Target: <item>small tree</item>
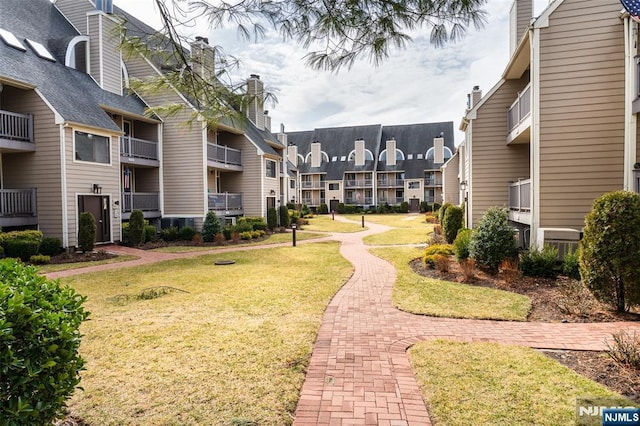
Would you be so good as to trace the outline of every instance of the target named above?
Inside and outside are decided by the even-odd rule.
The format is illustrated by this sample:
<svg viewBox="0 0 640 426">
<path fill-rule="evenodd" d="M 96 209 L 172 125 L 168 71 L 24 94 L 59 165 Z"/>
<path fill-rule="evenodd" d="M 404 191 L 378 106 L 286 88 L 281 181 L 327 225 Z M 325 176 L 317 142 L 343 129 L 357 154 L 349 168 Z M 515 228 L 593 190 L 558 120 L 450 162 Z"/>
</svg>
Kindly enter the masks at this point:
<svg viewBox="0 0 640 426">
<path fill-rule="evenodd" d="M 221 233 L 222 229 L 221 223 L 214 211 L 209 211 L 206 215 L 202 230 L 202 235 L 203 241 L 208 242 L 214 242 L 216 234 Z"/>
<path fill-rule="evenodd" d="M 580 251 L 580 272 L 584 282 L 598 300 L 612 304 L 620 313 L 640 303 L 640 195 L 626 191 L 616 191 L 604 195 L 595 200 L 591 211 L 586 217 L 586 225 Z"/>
<path fill-rule="evenodd" d="M 278 211 L 279 215 L 280 225 L 284 227 L 288 227 L 290 225 L 289 214 L 289 210 L 285 205 L 281 206 L 280 206 Z"/>
<path fill-rule="evenodd" d="M 453 243 L 454 251 L 456 258 L 459 262 L 469 258 L 469 247 L 471 239 L 472 234 L 472 230 L 464 228 L 459 230 L 457 235 Z"/>
<path fill-rule="evenodd" d="M 463 225 L 463 212 L 461 208 L 456 206 L 449 206 L 446 210 L 442 224 L 443 229 L 445 237 L 448 243 L 453 243 L 459 231 Z"/>
<path fill-rule="evenodd" d="M 39 275 L 35 268 L 23 265 L 12 259 L 0 260 L 0 425 L 46 425 L 62 414 L 66 402 L 80 381 L 79 373 L 83 368 L 84 362 L 78 352 L 81 336 L 79 327 L 89 314 L 82 308 L 85 298 L 77 295 L 73 289 Z"/>
<path fill-rule="evenodd" d="M 441 224 L 443 223 L 444 217 L 446 213 L 446 210 L 451 206 L 453 206 L 450 203 L 446 202 L 440 208 L 438 212 L 438 219 Z"/>
<path fill-rule="evenodd" d="M 267 212 L 267 222 L 269 229 L 273 231 L 278 225 L 277 221 L 278 215 L 277 210 L 274 208 L 269 208 Z"/>
<path fill-rule="evenodd" d="M 84 253 L 88 251 L 92 251 L 95 245 L 96 239 L 96 224 L 94 216 L 89 212 L 84 212 L 79 214 L 79 222 L 78 245 L 82 251 Z"/>
<path fill-rule="evenodd" d="M 469 252 L 470 256 L 480 263 L 490 268 L 492 273 L 497 273 L 498 267 L 503 260 L 515 256 L 516 250 L 516 246 L 513 229 L 508 222 L 508 214 L 506 209 L 497 207 L 491 207 L 486 211 L 472 235 L 469 247 Z"/>
<path fill-rule="evenodd" d="M 133 246 L 137 246 L 144 243 L 145 235 L 145 224 L 143 212 L 139 210 L 134 210 L 130 216 L 128 232 L 129 243 Z"/>
</svg>

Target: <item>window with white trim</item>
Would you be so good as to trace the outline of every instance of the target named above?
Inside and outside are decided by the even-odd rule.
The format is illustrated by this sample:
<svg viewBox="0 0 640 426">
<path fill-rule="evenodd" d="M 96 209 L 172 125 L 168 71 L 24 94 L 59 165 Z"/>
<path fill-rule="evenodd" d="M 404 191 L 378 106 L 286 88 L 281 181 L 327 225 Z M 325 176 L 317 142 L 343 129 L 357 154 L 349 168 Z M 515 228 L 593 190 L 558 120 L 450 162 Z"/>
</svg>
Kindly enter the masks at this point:
<svg viewBox="0 0 640 426">
<path fill-rule="evenodd" d="M 266 159 L 266 177 L 272 178 L 276 178 L 276 167 L 277 167 L 276 163 L 277 162 L 272 160 Z"/>
<path fill-rule="evenodd" d="M 110 164 L 110 137 L 96 135 L 78 131 L 75 131 L 75 160 L 82 161 Z"/>
</svg>

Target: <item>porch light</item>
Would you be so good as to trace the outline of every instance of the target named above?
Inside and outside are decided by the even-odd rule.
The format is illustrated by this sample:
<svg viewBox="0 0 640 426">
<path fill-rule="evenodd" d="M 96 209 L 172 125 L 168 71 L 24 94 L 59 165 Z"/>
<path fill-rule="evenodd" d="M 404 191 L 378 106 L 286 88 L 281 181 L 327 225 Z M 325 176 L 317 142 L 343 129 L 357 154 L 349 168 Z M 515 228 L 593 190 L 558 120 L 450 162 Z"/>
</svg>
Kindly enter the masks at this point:
<svg viewBox="0 0 640 426">
<path fill-rule="evenodd" d="M 101 194 L 102 190 L 102 187 L 98 184 L 93 184 L 92 188 L 92 192 L 95 194 Z"/>
<path fill-rule="evenodd" d="M 467 181 L 461 181 L 460 184 L 461 189 L 464 191 L 467 187 Z"/>
</svg>

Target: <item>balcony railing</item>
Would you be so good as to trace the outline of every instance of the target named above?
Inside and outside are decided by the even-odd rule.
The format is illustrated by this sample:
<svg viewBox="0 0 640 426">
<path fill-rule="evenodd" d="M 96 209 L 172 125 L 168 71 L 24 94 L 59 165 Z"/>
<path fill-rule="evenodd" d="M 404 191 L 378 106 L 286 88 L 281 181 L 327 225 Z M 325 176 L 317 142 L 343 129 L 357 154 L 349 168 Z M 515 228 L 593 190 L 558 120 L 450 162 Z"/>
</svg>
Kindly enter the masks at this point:
<svg viewBox="0 0 640 426">
<path fill-rule="evenodd" d="M 405 200 L 403 198 L 393 197 L 378 197 L 378 204 L 383 204 L 396 205 L 401 203 Z"/>
<path fill-rule="evenodd" d="M 357 198 L 346 198 L 345 200 L 345 204 L 351 204 L 358 205 L 367 204 L 371 204 L 374 202 L 373 201 L 372 197 L 363 197 L 359 198 L 355 197 Z"/>
<path fill-rule="evenodd" d="M 518 97 L 514 103 L 512 104 L 507 113 L 507 122 L 508 132 L 510 132 L 530 114 L 531 110 L 531 86 L 529 83 L 522 92 L 519 92 Z"/>
<path fill-rule="evenodd" d="M 8 111 L 0 110 L 0 139 L 8 139 L 17 141 L 34 143 L 33 133 L 33 116 L 30 114 L 20 114 Z"/>
<path fill-rule="evenodd" d="M 310 206 L 317 206 L 321 204 L 325 204 L 327 199 L 323 198 L 302 198 L 302 204 L 304 204 Z"/>
<path fill-rule="evenodd" d="M 241 151 L 236 149 L 230 148 L 226 146 L 219 145 L 211 143 L 207 143 L 207 159 L 213 161 L 224 164 L 240 166 L 242 165 L 241 156 Z"/>
<path fill-rule="evenodd" d="M 531 210 L 530 200 L 531 186 L 531 179 L 525 179 L 509 184 L 509 196 L 508 205 L 510 210 L 515 211 L 524 211 L 526 212 Z"/>
<path fill-rule="evenodd" d="M 36 203 L 36 188 L 30 189 L 0 189 L 0 216 L 37 216 Z"/>
<path fill-rule="evenodd" d="M 209 210 L 220 211 L 228 211 L 241 212 L 243 209 L 242 194 L 236 193 L 215 193 L 208 195 L 208 206 Z"/>
<path fill-rule="evenodd" d="M 433 177 L 428 177 L 424 179 L 424 184 L 427 186 L 441 186 L 442 184 L 442 179 L 440 179 Z"/>
<path fill-rule="evenodd" d="M 146 193 L 136 192 L 122 192 L 122 213 L 129 213 L 135 210 L 146 211 L 160 211 L 159 192 Z"/>
<path fill-rule="evenodd" d="M 325 181 L 302 181 L 301 183 L 301 187 L 305 189 L 324 189 L 325 187 Z"/>
<path fill-rule="evenodd" d="M 403 187 L 404 185 L 404 179 L 384 179 L 380 180 L 380 178 L 377 182 L 378 187 Z"/>
<path fill-rule="evenodd" d="M 121 156 L 126 157 L 153 160 L 159 160 L 158 151 L 158 143 L 156 142 L 135 138 L 128 136 L 122 136 L 120 142 L 120 152 Z"/>
<path fill-rule="evenodd" d="M 345 187 L 349 188 L 358 187 L 362 188 L 363 187 L 372 187 L 372 179 L 361 179 L 359 180 L 345 180 Z"/>
</svg>

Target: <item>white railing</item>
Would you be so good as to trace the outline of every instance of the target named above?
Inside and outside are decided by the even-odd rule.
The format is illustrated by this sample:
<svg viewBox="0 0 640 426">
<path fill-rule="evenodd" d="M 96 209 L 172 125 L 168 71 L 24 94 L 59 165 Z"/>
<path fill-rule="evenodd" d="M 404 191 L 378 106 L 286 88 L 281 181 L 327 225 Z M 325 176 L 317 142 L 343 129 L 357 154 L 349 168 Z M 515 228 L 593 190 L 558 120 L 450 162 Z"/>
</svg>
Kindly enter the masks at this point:
<svg viewBox="0 0 640 426">
<path fill-rule="evenodd" d="M 349 188 L 350 187 L 372 187 L 372 179 L 363 179 L 359 180 L 355 179 L 357 180 L 345 180 L 345 187 Z"/>
<path fill-rule="evenodd" d="M 531 183 L 531 179 L 525 179 L 509 184 L 508 188 L 509 194 L 508 206 L 510 210 L 519 211 L 530 211 L 531 207 L 530 203 Z"/>
<path fill-rule="evenodd" d="M 35 187 L 30 189 L 0 189 L 0 216 L 36 216 L 36 191 Z"/>
<path fill-rule="evenodd" d="M 226 146 L 219 145 L 211 143 L 207 143 L 207 156 L 208 160 L 214 161 L 219 163 L 233 165 L 242 166 L 241 155 L 241 151 L 236 149 L 230 148 Z"/>
<path fill-rule="evenodd" d="M 236 193 L 215 193 L 208 195 L 208 206 L 209 210 L 220 211 L 243 211 L 242 194 Z"/>
<path fill-rule="evenodd" d="M 159 200 L 159 193 L 157 192 L 150 193 L 130 192 L 122 192 L 122 212 L 127 213 L 135 210 L 146 211 L 160 211 Z"/>
<path fill-rule="evenodd" d="M 385 204 L 394 205 L 402 203 L 404 200 L 403 198 L 391 197 L 378 197 L 378 204 Z"/>
<path fill-rule="evenodd" d="M 363 197 L 359 198 L 349 198 L 345 199 L 345 204 L 353 204 L 357 205 L 368 204 L 372 204 L 373 200 L 372 197 Z"/>
<path fill-rule="evenodd" d="M 404 179 L 381 179 L 383 180 L 378 180 L 377 183 L 378 187 L 403 187 L 404 185 Z"/>
<path fill-rule="evenodd" d="M 507 113 L 507 131 L 510 132 L 525 118 L 531 113 L 531 86 L 529 83 L 523 91 L 519 92 L 518 96 L 515 102 L 512 104 Z"/>
<path fill-rule="evenodd" d="M 429 178 L 425 178 L 424 181 L 425 185 L 430 186 L 441 186 L 442 184 L 442 180 L 434 177 L 427 177 Z"/>
<path fill-rule="evenodd" d="M 158 143 L 128 136 L 122 136 L 120 142 L 120 152 L 121 156 L 125 157 L 146 159 L 153 160 L 159 160 L 158 151 Z"/>
<path fill-rule="evenodd" d="M 324 189 L 325 187 L 325 181 L 302 181 L 301 184 L 302 188 L 309 189 Z"/>
<path fill-rule="evenodd" d="M 0 110 L 0 139 L 6 139 L 34 143 L 33 132 L 33 116 L 30 114 L 20 114 L 8 111 Z"/>
</svg>

